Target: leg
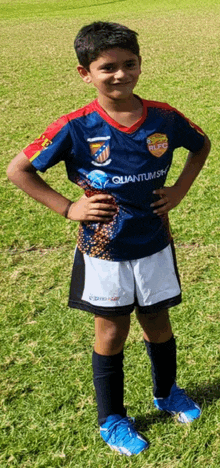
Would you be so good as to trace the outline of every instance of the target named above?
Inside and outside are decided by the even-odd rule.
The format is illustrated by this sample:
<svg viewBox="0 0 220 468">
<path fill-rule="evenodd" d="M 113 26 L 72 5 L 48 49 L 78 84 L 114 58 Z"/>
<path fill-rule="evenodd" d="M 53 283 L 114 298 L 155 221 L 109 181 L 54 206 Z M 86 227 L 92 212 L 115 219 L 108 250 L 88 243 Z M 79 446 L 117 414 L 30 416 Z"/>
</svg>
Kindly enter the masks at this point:
<svg viewBox="0 0 220 468">
<path fill-rule="evenodd" d="M 130 315 L 125 316 L 113 317 L 106 318 L 98 316 L 95 317 L 95 344 L 92 362 L 93 362 L 94 384 L 96 392 L 98 411 L 98 416 L 99 424 L 102 425 L 110 414 L 118 414 L 124 417 L 126 415 L 126 411 L 123 405 L 123 382 L 124 378 L 123 369 L 123 348 L 129 331 L 130 323 Z"/>
<path fill-rule="evenodd" d="M 94 382 L 97 397 L 98 411 L 98 417 L 100 426 L 100 432 L 103 439 L 112 449 L 127 455 L 137 454 L 144 450 L 148 447 L 148 443 L 137 432 L 133 426 L 132 422 L 126 416 L 126 411 L 123 405 L 123 348 L 129 331 L 130 323 L 130 315 L 125 316 L 113 317 L 106 318 L 95 316 L 95 327 L 96 337 L 93 358 Z"/>
<path fill-rule="evenodd" d="M 152 370 L 152 375 L 154 386 L 154 403 L 157 408 L 172 414 L 178 414 L 178 420 L 183 423 L 187 423 L 199 418 L 201 411 L 198 405 L 185 394 L 184 390 L 182 390 L 175 384 L 176 376 L 176 347 L 175 340 L 172 334 L 172 330 L 167 309 L 154 314 L 145 315 L 137 313 L 138 319 L 144 331 L 144 339 L 147 351 L 151 360 Z"/>
<path fill-rule="evenodd" d="M 167 309 L 159 310 L 161 311 L 146 314 L 136 311 L 136 315 L 143 330 L 143 335 L 144 339 L 148 342 L 159 343 L 163 343 L 169 340 L 173 336 L 171 325 L 169 318 L 169 314 Z"/>
<path fill-rule="evenodd" d="M 137 312 L 137 317 L 143 329 L 143 332 L 146 349 L 151 361 L 152 375 L 154 387 L 153 389 L 154 397 L 159 398 L 163 398 L 169 395 L 176 378 L 176 347 L 175 340 L 173 336 L 168 311 L 163 309 L 164 310 L 149 314 L 145 314 Z"/>
<path fill-rule="evenodd" d="M 106 317 L 95 316 L 95 344 L 94 349 L 97 354 L 109 356 L 119 354 L 123 350 L 124 344 L 128 335 L 130 326 L 130 315 L 124 315 L 126 316 L 110 317 Z"/>
</svg>

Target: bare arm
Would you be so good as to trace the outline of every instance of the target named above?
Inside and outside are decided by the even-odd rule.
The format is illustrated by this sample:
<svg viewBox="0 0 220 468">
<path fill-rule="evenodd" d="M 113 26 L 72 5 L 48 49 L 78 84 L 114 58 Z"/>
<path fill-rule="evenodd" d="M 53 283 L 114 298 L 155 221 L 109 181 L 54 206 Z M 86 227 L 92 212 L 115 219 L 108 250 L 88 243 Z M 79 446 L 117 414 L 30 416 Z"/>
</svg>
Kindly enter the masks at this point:
<svg viewBox="0 0 220 468">
<path fill-rule="evenodd" d="M 69 200 L 51 188 L 37 173 L 35 168 L 29 161 L 23 151 L 12 160 L 8 167 L 7 172 L 8 178 L 17 186 L 24 191 L 30 196 L 39 202 L 45 205 L 49 208 L 61 215 L 64 215 L 66 208 L 69 203 Z"/>
<path fill-rule="evenodd" d="M 8 177 L 13 183 L 30 196 L 39 202 L 43 204 L 60 215 L 64 216 L 66 212 L 68 205 L 70 205 L 70 200 L 54 190 L 37 174 L 36 170 L 22 150 L 11 162 L 8 167 L 7 172 Z M 106 201 L 112 199 L 112 197 L 108 195 L 105 194 L 101 195 L 95 195 L 88 199 L 84 194 L 79 201 L 72 203 L 68 212 L 68 218 L 77 221 L 85 221 L 104 222 L 112 220 L 113 216 L 115 213 L 115 206 L 110 204 L 106 204 Z"/>
<path fill-rule="evenodd" d="M 162 198 L 151 205 L 154 209 L 154 212 L 160 215 L 165 214 L 179 204 L 185 196 L 196 178 L 201 170 L 205 162 L 210 150 L 211 146 L 210 140 L 205 135 L 205 141 L 203 147 L 197 152 L 193 153 L 189 152 L 184 168 L 179 177 L 175 183 L 172 187 L 164 187 L 153 192 L 158 195 Z"/>
</svg>

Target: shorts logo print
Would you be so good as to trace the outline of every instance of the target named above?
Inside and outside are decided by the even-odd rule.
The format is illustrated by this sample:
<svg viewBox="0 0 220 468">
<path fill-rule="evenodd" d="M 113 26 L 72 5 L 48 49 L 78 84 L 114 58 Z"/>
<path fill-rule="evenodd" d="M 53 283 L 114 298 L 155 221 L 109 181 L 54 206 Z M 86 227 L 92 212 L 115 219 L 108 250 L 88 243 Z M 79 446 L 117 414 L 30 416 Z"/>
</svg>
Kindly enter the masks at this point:
<svg viewBox="0 0 220 468">
<path fill-rule="evenodd" d="M 168 139 L 167 135 L 159 133 L 155 133 L 147 137 L 147 147 L 150 153 L 159 158 L 160 157 L 167 151 L 168 147 Z"/>
<path fill-rule="evenodd" d="M 121 298 L 117 297 L 99 297 L 91 295 L 89 296 L 89 300 L 94 301 L 117 301 Z"/>
</svg>

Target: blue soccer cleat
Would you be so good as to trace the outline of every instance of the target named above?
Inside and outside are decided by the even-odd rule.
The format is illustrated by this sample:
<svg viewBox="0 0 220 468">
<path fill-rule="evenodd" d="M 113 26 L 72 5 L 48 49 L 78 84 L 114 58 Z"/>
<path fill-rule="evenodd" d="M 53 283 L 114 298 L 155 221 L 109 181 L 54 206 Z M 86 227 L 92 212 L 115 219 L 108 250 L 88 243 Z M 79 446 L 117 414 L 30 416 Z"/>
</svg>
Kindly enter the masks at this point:
<svg viewBox="0 0 220 468">
<path fill-rule="evenodd" d="M 201 414 L 201 410 L 199 406 L 191 399 L 186 395 L 184 390 L 179 388 L 175 383 L 171 389 L 170 395 L 166 398 L 154 398 L 154 404 L 157 409 L 165 411 L 173 415 L 178 414 L 178 421 L 185 423 L 191 422 L 195 419 L 199 418 Z"/>
<path fill-rule="evenodd" d="M 149 445 L 147 441 L 141 437 L 139 433 L 134 429 L 133 421 L 129 418 L 115 414 L 108 416 L 105 422 L 100 428 L 100 433 L 103 439 L 109 446 L 113 450 L 115 450 L 122 454 L 129 456 L 139 453 L 148 448 Z"/>
</svg>

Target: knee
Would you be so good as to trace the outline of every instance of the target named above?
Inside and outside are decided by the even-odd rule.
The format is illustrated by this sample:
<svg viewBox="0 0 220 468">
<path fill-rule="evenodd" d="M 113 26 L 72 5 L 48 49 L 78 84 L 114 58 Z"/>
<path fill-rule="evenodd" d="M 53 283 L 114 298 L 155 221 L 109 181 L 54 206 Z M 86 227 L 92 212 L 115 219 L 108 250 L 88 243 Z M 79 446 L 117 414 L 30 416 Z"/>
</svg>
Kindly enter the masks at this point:
<svg viewBox="0 0 220 468">
<path fill-rule="evenodd" d="M 103 322 L 99 322 L 96 328 L 96 335 L 95 350 L 103 354 L 110 354 L 114 353 L 114 354 L 118 353 L 122 350 L 127 337 L 129 332 L 129 322 L 121 323 L 105 321 Z"/>
<path fill-rule="evenodd" d="M 110 347 L 114 349 L 119 347 L 123 346 L 127 338 L 129 329 L 125 328 L 117 328 L 119 327 L 112 325 L 114 326 L 109 327 L 104 331 L 103 335 L 103 339 Z"/>
<path fill-rule="evenodd" d="M 167 310 L 163 310 L 158 313 L 145 315 L 140 313 L 138 318 L 143 330 L 145 340 L 157 343 L 166 341 L 170 339 L 172 335 L 172 328 L 169 319 L 169 315 Z"/>
</svg>

